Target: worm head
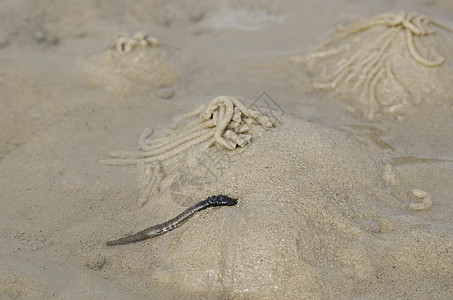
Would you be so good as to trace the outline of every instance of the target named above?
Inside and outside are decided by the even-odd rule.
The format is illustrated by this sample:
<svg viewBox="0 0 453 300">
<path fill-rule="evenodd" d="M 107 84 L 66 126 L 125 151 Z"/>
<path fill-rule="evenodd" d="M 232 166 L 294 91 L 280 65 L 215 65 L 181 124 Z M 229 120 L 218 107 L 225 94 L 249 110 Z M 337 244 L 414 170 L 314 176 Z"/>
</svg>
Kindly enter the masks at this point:
<svg viewBox="0 0 453 300">
<path fill-rule="evenodd" d="M 233 206 L 237 204 L 237 200 L 224 195 L 218 195 L 216 196 L 212 196 L 208 198 L 208 202 L 210 206 Z"/>
</svg>

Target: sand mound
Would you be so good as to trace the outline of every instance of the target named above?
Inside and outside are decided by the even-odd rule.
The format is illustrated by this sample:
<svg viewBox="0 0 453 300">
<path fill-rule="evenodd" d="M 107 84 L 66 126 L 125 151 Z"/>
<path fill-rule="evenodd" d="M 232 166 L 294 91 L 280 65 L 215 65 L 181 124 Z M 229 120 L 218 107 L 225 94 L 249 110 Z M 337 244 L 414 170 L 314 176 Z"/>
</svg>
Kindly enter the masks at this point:
<svg viewBox="0 0 453 300">
<path fill-rule="evenodd" d="M 292 297 L 362 296 L 373 291 L 380 285 L 387 285 L 401 277 L 399 289 L 409 293 L 417 288 L 417 280 L 434 286 L 446 281 L 453 269 L 448 263 L 453 237 L 438 233 L 433 226 L 427 232 L 414 215 L 407 203 L 392 196 L 383 176 L 386 154 L 374 147 L 358 140 L 348 133 L 300 121 L 286 116 L 282 125 L 267 132 L 256 126 L 253 142 L 242 150 L 232 152 L 214 147 L 207 150 L 193 147 L 163 181 L 161 193 L 138 211 L 126 213 L 122 221 L 151 225 L 166 220 L 208 196 L 221 193 L 240 199 L 235 207 L 214 209 L 200 213 L 180 228 L 160 237 L 136 244 L 105 249 L 107 262 L 104 268 L 106 276 L 113 277 L 145 293 L 151 287 L 165 287 L 189 297 L 246 297 L 259 298 Z M 202 156 L 213 157 L 219 151 L 229 159 L 201 161 L 194 158 Z M 108 237 L 119 236 L 108 224 Z M 214 175 L 210 168 L 223 170 Z M 134 280 L 136 276 L 150 280 Z M 143 225 L 136 228 L 121 229 L 133 231 Z M 93 254 L 98 255 L 100 245 Z M 115 219 L 106 222 L 113 224 Z"/>
<path fill-rule="evenodd" d="M 388 13 L 353 23 L 343 28 L 338 26 L 338 35 L 333 39 L 324 43 L 316 51 L 306 55 L 293 57 L 295 61 L 301 62 L 307 66 L 307 70 L 316 74 L 312 83 L 314 88 L 332 90 L 343 98 L 351 103 L 351 109 L 360 111 L 369 120 L 375 119 L 377 113 L 386 113 L 400 115 L 407 114 L 415 105 L 421 101 L 433 103 L 449 99 L 453 96 L 449 83 L 453 81 L 453 60 L 449 50 L 453 45 L 452 40 L 446 37 L 453 37 L 453 29 L 418 14 L 401 12 L 400 14 Z"/>
<path fill-rule="evenodd" d="M 155 38 L 150 38 L 144 33 L 138 32 L 131 37 L 126 34 L 120 33 L 113 38 L 112 43 L 107 49 L 102 52 L 86 56 L 84 60 L 84 66 L 89 76 L 90 81 L 95 85 L 105 87 L 107 90 L 123 94 L 128 94 L 134 91 L 147 91 L 153 87 L 162 87 L 174 84 L 178 78 L 177 71 L 168 62 L 166 51 L 159 44 Z"/>
</svg>

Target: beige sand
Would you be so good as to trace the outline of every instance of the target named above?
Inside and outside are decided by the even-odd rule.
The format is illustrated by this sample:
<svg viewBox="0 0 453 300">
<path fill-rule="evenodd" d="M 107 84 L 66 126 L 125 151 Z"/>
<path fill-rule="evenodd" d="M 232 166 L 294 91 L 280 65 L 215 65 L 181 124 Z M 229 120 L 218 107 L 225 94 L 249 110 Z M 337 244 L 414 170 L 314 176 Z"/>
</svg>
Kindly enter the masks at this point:
<svg viewBox="0 0 453 300">
<path fill-rule="evenodd" d="M 0 299 L 177 299 L 222 299 L 375 298 L 448 299 L 453 297 L 453 210 L 452 206 L 453 158 L 453 99 L 446 97 L 440 101 L 421 100 L 403 119 L 384 114 L 378 122 L 369 122 L 345 111 L 345 103 L 334 94 L 313 92 L 306 73 L 286 58 L 291 55 L 308 52 L 332 35 L 334 26 L 359 16 L 371 17 L 385 11 L 416 11 L 451 26 L 452 7 L 450 1 L 374 1 L 372 7 L 352 1 L 218 1 L 183 1 L 138 1 L 113 4 L 108 1 L 51 2 L 45 1 L 3 1 L 0 5 L 0 205 Z M 253 128 L 251 143 L 234 152 L 200 144 L 163 165 L 165 172 L 160 191 L 142 207 L 138 206 L 143 169 L 130 166 L 108 166 L 97 163 L 113 150 L 134 149 L 138 137 L 146 126 L 163 132 L 176 124 L 171 120 L 220 94 L 235 96 L 250 104 L 265 90 L 274 101 L 261 97 L 255 104 L 267 113 L 272 112 L 279 121 L 274 129 Z M 84 69 L 87 55 L 104 52 L 116 32 L 134 33 L 142 30 L 157 38 L 165 53 L 165 61 L 178 75 L 162 85 L 176 90 L 170 97 L 159 97 L 153 74 L 141 80 L 129 69 L 126 77 L 108 77 L 127 83 L 119 92 L 112 80 L 105 81 L 106 70 L 98 74 L 100 86 L 92 86 L 93 74 Z M 107 248 L 104 242 L 169 219 L 200 199 L 221 192 L 240 199 L 237 206 L 208 209 L 198 214 L 181 227 L 162 236 L 136 244 Z M 453 53 L 447 47 L 442 54 L 447 60 Z"/>
</svg>

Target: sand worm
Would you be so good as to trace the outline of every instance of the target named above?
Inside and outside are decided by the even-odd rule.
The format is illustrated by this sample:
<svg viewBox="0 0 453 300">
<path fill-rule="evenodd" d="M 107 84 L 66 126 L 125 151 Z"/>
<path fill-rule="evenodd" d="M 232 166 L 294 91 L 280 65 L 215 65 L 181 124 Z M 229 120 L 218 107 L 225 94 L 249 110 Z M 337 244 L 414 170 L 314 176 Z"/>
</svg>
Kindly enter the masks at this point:
<svg viewBox="0 0 453 300">
<path fill-rule="evenodd" d="M 218 195 L 216 196 L 212 196 L 187 209 L 182 213 L 174 218 L 161 224 L 155 225 L 147 228 L 132 235 L 124 237 L 119 239 L 106 242 L 107 246 L 128 244 L 154 237 L 165 233 L 172 230 L 186 222 L 190 218 L 197 212 L 205 209 L 209 207 L 222 206 L 233 206 L 237 204 L 237 200 L 223 195 Z"/>
</svg>

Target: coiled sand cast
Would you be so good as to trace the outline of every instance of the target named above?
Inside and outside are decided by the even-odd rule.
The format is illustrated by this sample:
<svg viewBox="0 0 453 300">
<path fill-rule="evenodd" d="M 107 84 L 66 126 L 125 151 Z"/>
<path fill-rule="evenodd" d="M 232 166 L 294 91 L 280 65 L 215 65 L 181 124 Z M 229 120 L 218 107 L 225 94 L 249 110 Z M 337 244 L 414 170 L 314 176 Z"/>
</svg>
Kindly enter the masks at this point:
<svg viewBox="0 0 453 300">
<path fill-rule="evenodd" d="M 149 36 L 143 32 L 137 32 L 131 36 L 125 33 L 119 33 L 112 37 L 112 41 L 108 47 L 100 52 L 87 55 L 82 62 L 83 69 L 87 72 L 89 81 L 96 86 L 102 87 L 116 94 L 126 95 L 130 93 L 143 92 L 148 92 L 154 89 L 162 88 L 171 86 L 177 82 L 179 76 L 177 71 L 172 64 L 172 49 L 160 44 L 157 39 Z"/>
<path fill-rule="evenodd" d="M 265 128 L 273 128 L 277 122 L 272 118 L 264 115 L 258 111 L 247 107 L 235 97 L 219 96 L 210 101 L 207 106 L 202 105 L 196 109 L 180 117 L 181 121 L 196 119 L 187 124 L 180 130 L 161 138 L 152 138 L 153 131 L 149 128 L 145 129 L 138 139 L 138 146 L 141 151 L 114 151 L 109 154 L 112 159 L 101 160 L 100 163 L 111 165 L 122 165 L 145 164 L 145 172 L 149 176 L 145 181 L 145 187 L 138 204 L 143 205 L 151 194 L 155 194 L 163 177 L 161 162 L 176 156 L 194 146 L 204 143 L 209 145 L 216 144 L 231 151 L 239 147 L 244 147 L 251 142 L 252 136 L 249 132 L 253 125 L 260 125 Z"/>
<path fill-rule="evenodd" d="M 439 95 L 448 94 L 449 89 L 445 84 L 447 78 L 453 80 L 452 70 L 434 70 L 445 64 L 446 59 L 438 54 L 439 49 L 446 47 L 443 41 L 428 38 L 436 34 L 435 27 L 449 31 L 453 29 L 416 13 L 400 12 L 402 13 L 385 13 L 372 18 L 356 22 L 344 27 L 337 27 L 338 35 L 332 39 L 322 44 L 317 51 L 305 55 L 292 57 L 294 61 L 304 63 L 310 71 L 318 72 L 312 82 L 313 87 L 319 89 L 332 89 L 338 94 L 352 102 L 353 107 L 363 111 L 366 118 L 373 120 L 379 110 L 388 113 L 405 113 L 413 101 L 417 103 L 424 97 L 435 98 Z M 417 47 L 415 43 L 416 39 L 421 44 Z M 433 94 L 434 90 L 438 90 L 438 94 Z"/>
</svg>

